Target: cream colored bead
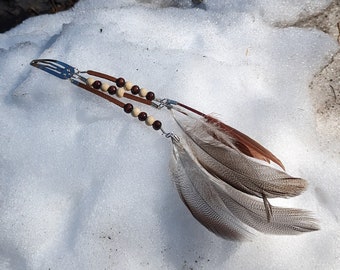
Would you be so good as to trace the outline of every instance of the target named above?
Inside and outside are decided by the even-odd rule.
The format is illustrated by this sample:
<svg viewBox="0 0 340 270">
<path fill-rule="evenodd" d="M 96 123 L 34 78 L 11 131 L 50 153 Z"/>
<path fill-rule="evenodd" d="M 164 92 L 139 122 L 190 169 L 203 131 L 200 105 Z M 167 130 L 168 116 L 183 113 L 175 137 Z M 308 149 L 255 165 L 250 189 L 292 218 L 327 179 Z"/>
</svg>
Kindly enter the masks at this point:
<svg viewBox="0 0 340 270">
<path fill-rule="evenodd" d="M 134 107 L 132 112 L 131 113 L 133 117 L 136 117 L 140 114 L 141 110 L 139 108 L 135 107 Z"/>
<path fill-rule="evenodd" d="M 107 92 L 107 91 L 110 86 L 109 84 L 105 83 L 104 82 L 101 86 L 101 90 L 105 92 Z"/>
<path fill-rule="evenodd" d="M 131 82 L 126 82 L 125 85 L 125 89 L 129 91 L 130 91 L 133 85 Z"/>
<path fill-rule="evenodd" d="M 122 98 L 123 97 L 125 92 L 124 88 L 120 87 L 122 88 L 118 88 L 116 94 L 119 98 Z"/>
<path fill-rule="evenodd" d="M 152 116 L 148 116 L 145 122 L 146 124 L 146 125 L 150 126 L 155 122 L 155 118 Z"/>
<path fill-rule="evenodd" d="M 91 77 L 89 77 L 89 79 L 88 77 L 86 81 L 87 85 L 92 86 L 92 85 L 95 81 L 95 79 Z"/>
<path fill-rule="evenodd" d="M 148 91 L 146 88 L 141 88 L 140 91 L 139 95 L 142 97 L 145 97 L 147 95 Z"/>
</svg>

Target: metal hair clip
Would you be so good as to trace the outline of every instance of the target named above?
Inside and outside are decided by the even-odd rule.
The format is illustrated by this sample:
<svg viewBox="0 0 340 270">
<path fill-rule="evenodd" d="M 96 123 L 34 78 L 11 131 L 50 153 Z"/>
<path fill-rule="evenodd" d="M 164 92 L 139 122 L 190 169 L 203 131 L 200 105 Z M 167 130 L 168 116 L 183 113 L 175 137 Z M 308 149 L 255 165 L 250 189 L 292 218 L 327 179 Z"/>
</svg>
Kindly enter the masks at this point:
<svg viewBox="0 0 340 270">
<path fill-rule="evenodd" d="M 250 237 L 255 230 L 265 233 L 276 234 L 296 234 L 318 230 L 317 220 L 312 217 L 308 211 L 292 208 L 284 208 L 272 206 L 267 199 L 280 197 L 285 198 L 299 195 L 307 188 L 307 183 L 304 179 L 292 177 L 284 171 L 284 167 L 280 160 L 264 147 L 246 135 L 213 117 L 172 99 L 156 97 L 155 93 L 125 80 L 121 77 L 115 77 L 92 70 L 80 71 L 76 68 L 57 60 L 47 59 L 32 60 L 31 65 L 62 79 L 68 79 L 74 84 L 83 89 L 108 100 L 123 109 L 125 113 L 129 114 L 150 126 L 155 130 L 160 130 L 166 138 L 170 138 L 173 146 L 172 172 L 174 177 L 174 181 L 180 197 L 195 218 L 208 229 L 223 238 L 238 240 Z M 163 130 L 162 123 L 129 102 L 122 102 L 122 98 L 160 109 L 165 107 L 174 113 L 171 114 L 183 132 L 181 136 Z M 272 161 L 283 169 L 280 170 L 268 165 L 261 164 L 255 160 Z"/>
<path fill-rule="evenodd" d="M 75 73 L 75 68 L 67 64 L 57 60 L 49 59 L 42 59 L 38 60 L 32 60 L 30 64 L 33 66 L 38 68 L 59 78 L 64 79 L 70 79 L 76 72 Z"/>
</svg>

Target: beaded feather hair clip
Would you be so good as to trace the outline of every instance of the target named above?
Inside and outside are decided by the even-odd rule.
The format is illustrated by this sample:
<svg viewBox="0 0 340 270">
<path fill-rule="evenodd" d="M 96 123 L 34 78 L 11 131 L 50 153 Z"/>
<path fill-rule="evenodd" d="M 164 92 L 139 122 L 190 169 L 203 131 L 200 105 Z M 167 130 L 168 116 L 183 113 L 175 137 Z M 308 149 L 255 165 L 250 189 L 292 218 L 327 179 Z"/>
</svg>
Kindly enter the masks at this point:
<svg viewBox="0 0 340 270">
<path fill-rule="evenodd" d="M 158 98 L 153 92 L 125 80 L 92 70 L 81 71 L 61 61 L 49 59 L 32 60 L 31 65 L 62 79 L 68 79 L 72 83 L 81 88 L 105 99 L 122 108 L 126 114 L 130 114 L 155 130 L 160 132 L 172 141 L 173 151 L 171 167 L 175 185 L 181 199 L 195 218 L 210 231 L 223 238 L 237 240 L 248 239 L 257 231 L 270 234 L 277 234 L 290 235 L 319 230 L 318 223 L 309 211 L 293 208 L 287 208 L 272 206 L 268 198 L 286 198 L 299 195 L 307 188 L 307 183 L 304 179 L 293 177 L 287 174 L 281 161 L 264 147 L 246 135 L 213 117 L 177 101 L 166 98 Z M 161 122 L 135 106 L 131 102 L 141 103 L 158 109 L 165 108 L 169 109 L 182 132 L 180 136 L 164 130 Z M 280 166 L 282 170 L 257 162 L 260 160 L 268 163 L 273 162 Z M 124 104 L 123 98 L 131 101 Z"/>
</svg>

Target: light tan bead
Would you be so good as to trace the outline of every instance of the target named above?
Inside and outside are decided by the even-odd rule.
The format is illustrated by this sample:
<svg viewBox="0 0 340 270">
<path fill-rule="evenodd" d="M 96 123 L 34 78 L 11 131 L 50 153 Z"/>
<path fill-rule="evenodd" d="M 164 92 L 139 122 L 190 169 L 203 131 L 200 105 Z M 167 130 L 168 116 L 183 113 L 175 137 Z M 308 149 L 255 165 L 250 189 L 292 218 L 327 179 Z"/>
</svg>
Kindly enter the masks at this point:
<svg viewBox="0 0 340 270">
<path fill-rule="evenodd" d="M 151 125 L 155 122 L 155 118 L 152 116 L 148 116 L 145 122 L 147 124 L 145 125 L 151 126 L 153 126 Z"/>
<path fill-rule="evenodd" d="M 133 117 L 136 117 L 140 114 L 141 110 L 139 108 L 135 107 L 134 107 L 132 112 L 131 113 Z"/>
<path fill-rule="evenodd" d="M 140 91 L 139 95 L 142 97 L 145 97 L 147 95 L 148 91 L 146 88 L 141 88 Z"/>
<path fill-rule="evenodd" d="M 125 90 L 125 89 L 121 87 L 117 89 L 116 95 L 120 98 L 122 98 L 124 96 Z"/>
<path fill-rule="evenodd" d="M 107 92 L 107 91 L 110 86 L 109 84 L 105 83 L 104 82 L 101 86 L 101 90 L 105 92 Z"/>
<path fill-rule="evenodd" d="M 130 91 L 133 85 L 131 82 L 126 82 L 125 85 L 125 89 L 129 91 Z"/>
<path fill-rule="evenodd" d="M 89 79 L 88 77 L 86 81 L 87 85 L 92 86 L 92 85 L 95 81 L 95 79 L 91 77 L 89 77 Z"/>
</svg>

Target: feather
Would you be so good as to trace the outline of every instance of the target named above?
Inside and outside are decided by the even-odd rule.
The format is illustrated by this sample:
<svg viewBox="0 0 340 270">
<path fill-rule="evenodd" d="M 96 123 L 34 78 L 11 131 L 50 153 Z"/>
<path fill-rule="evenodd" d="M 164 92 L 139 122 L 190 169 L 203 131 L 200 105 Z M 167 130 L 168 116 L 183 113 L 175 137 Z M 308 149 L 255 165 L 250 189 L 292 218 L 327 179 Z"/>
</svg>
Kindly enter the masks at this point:
<svg viewBox="0 0 340 270">
<path fill-rule="evenodd" d="M 191 156 L 181 143 L 173 140 L 173 156 L 171 168 L 174 178 L 175 185 L 181 199 L 196 219 L 205 227 L 219 236 L 228 239 L 239 240 L 251 237 L 251 233 L 238 219 L 234 217 L 230 210 L 226 206 L 216 189 L 216 183 L 209 178 L 199 164 L 192 159 Z"/>
<path fill-rule="evenodd" d="M 187 137 L 187 143 L 201 165 L 211 174 L 217 177 L 237 189 L 248 194 L 262 198 L 267 212 L 267 217 L 269 221 L 272 216 L 272 211 L 271 206 L 267 198 L 283 197 L 283 198 L 296 196 L 306 189 L 307 183 L 304 179 L 292 177 L 285 172 L 259 163 L 243 154 L 235 144 L 235 140 L 219 130 L 213 125 L 204 120 L 196 120 L 186 124 L 177 117 L 174 118 Z"/>
<path fill-rule="evenodd" d="M 179 125 L 185 130 L 185 134 L 189 137 L 188 144 L 203 167 L 216 176 L 235 187 L 249 194 L 261 197 L 264 195 L 269 198 L 280 197 L 291 197 L 299 195 L 307 187 L 307 183 L 304 179 L 292 177 L 285 172 L 276 169 L 272 167 L 261 164 L 247 157 L 241 153 L 234 147 L 229 147 L 212 137 L 209 131 L 211 129 L 210 125 L 199 120 L 191 126 L 185 126 L 180 123 Z M 230 139 L 229 143 L 230 145 L 234 142 Z"/>
<path fill-rule="evenodd" d="M 238 190 L 210 174 L 203 168 L 187 146 L 184 146 L 182 141 L 180 142 L 173 140 L 173 153 L 172 172 L 174 176 L 175 185 L 182 200 L 195 218 L 205 227 L 219 236 L 223 238 L 236 240 L 249 239 L 254 233 L 254 229 L 264 233 L 277 234 L 298 234 L 304 232 L 319 230 L 316 220 L 310 216 L 309 212 L 299 209 L 272 207 L 273 217 L 269 223 L 267 220 L 267 215 L 265 207 L 261 202 Z"/>
<path fill-rule="evenodd" d="M 205 115 L 206 122 L 215 126 L 219 130 L 226 133 L 230 136 L 235 139 L 235 146 L 243 153 L 251 157 L 268 162 L 272 161 L 278 165 L 285 171 L 285 168 L 281 161 L 273 154 L 267 149 L 254 140 L 249 137 L 241 132 L 229 126 L 215 118 L 209 115 Z"/>
<path fill-rule="evenodd" d="M 290 197 L 299 195 L 307 186 L 307 182 L 303 179 L 289 176 L 286 172 L 278 170 L 272 167 L 261 164 L 245 156 L 235 147 L 233 139 L 224 135 L 224 140 L 229 144 L 222 143 L 214 137 L 210 135 L 213 126 L 201 120 L 197 120 L 188 124 L 183 123 L 179 118 L 175 118 L 178 124 L 182 129 L 188 138 L 187 141 L 188 145 L 192 150 L 202 166 L 212 174 L 220 178 L 224 181 L 238 189 L 249 194 L 259 197 L 265 195 L 270 198 L 277 197 Z M 220 133 L 218 130 L 213 133 Z M 218 134 L 220 138 L 223 135 Z"/>
</svg>

